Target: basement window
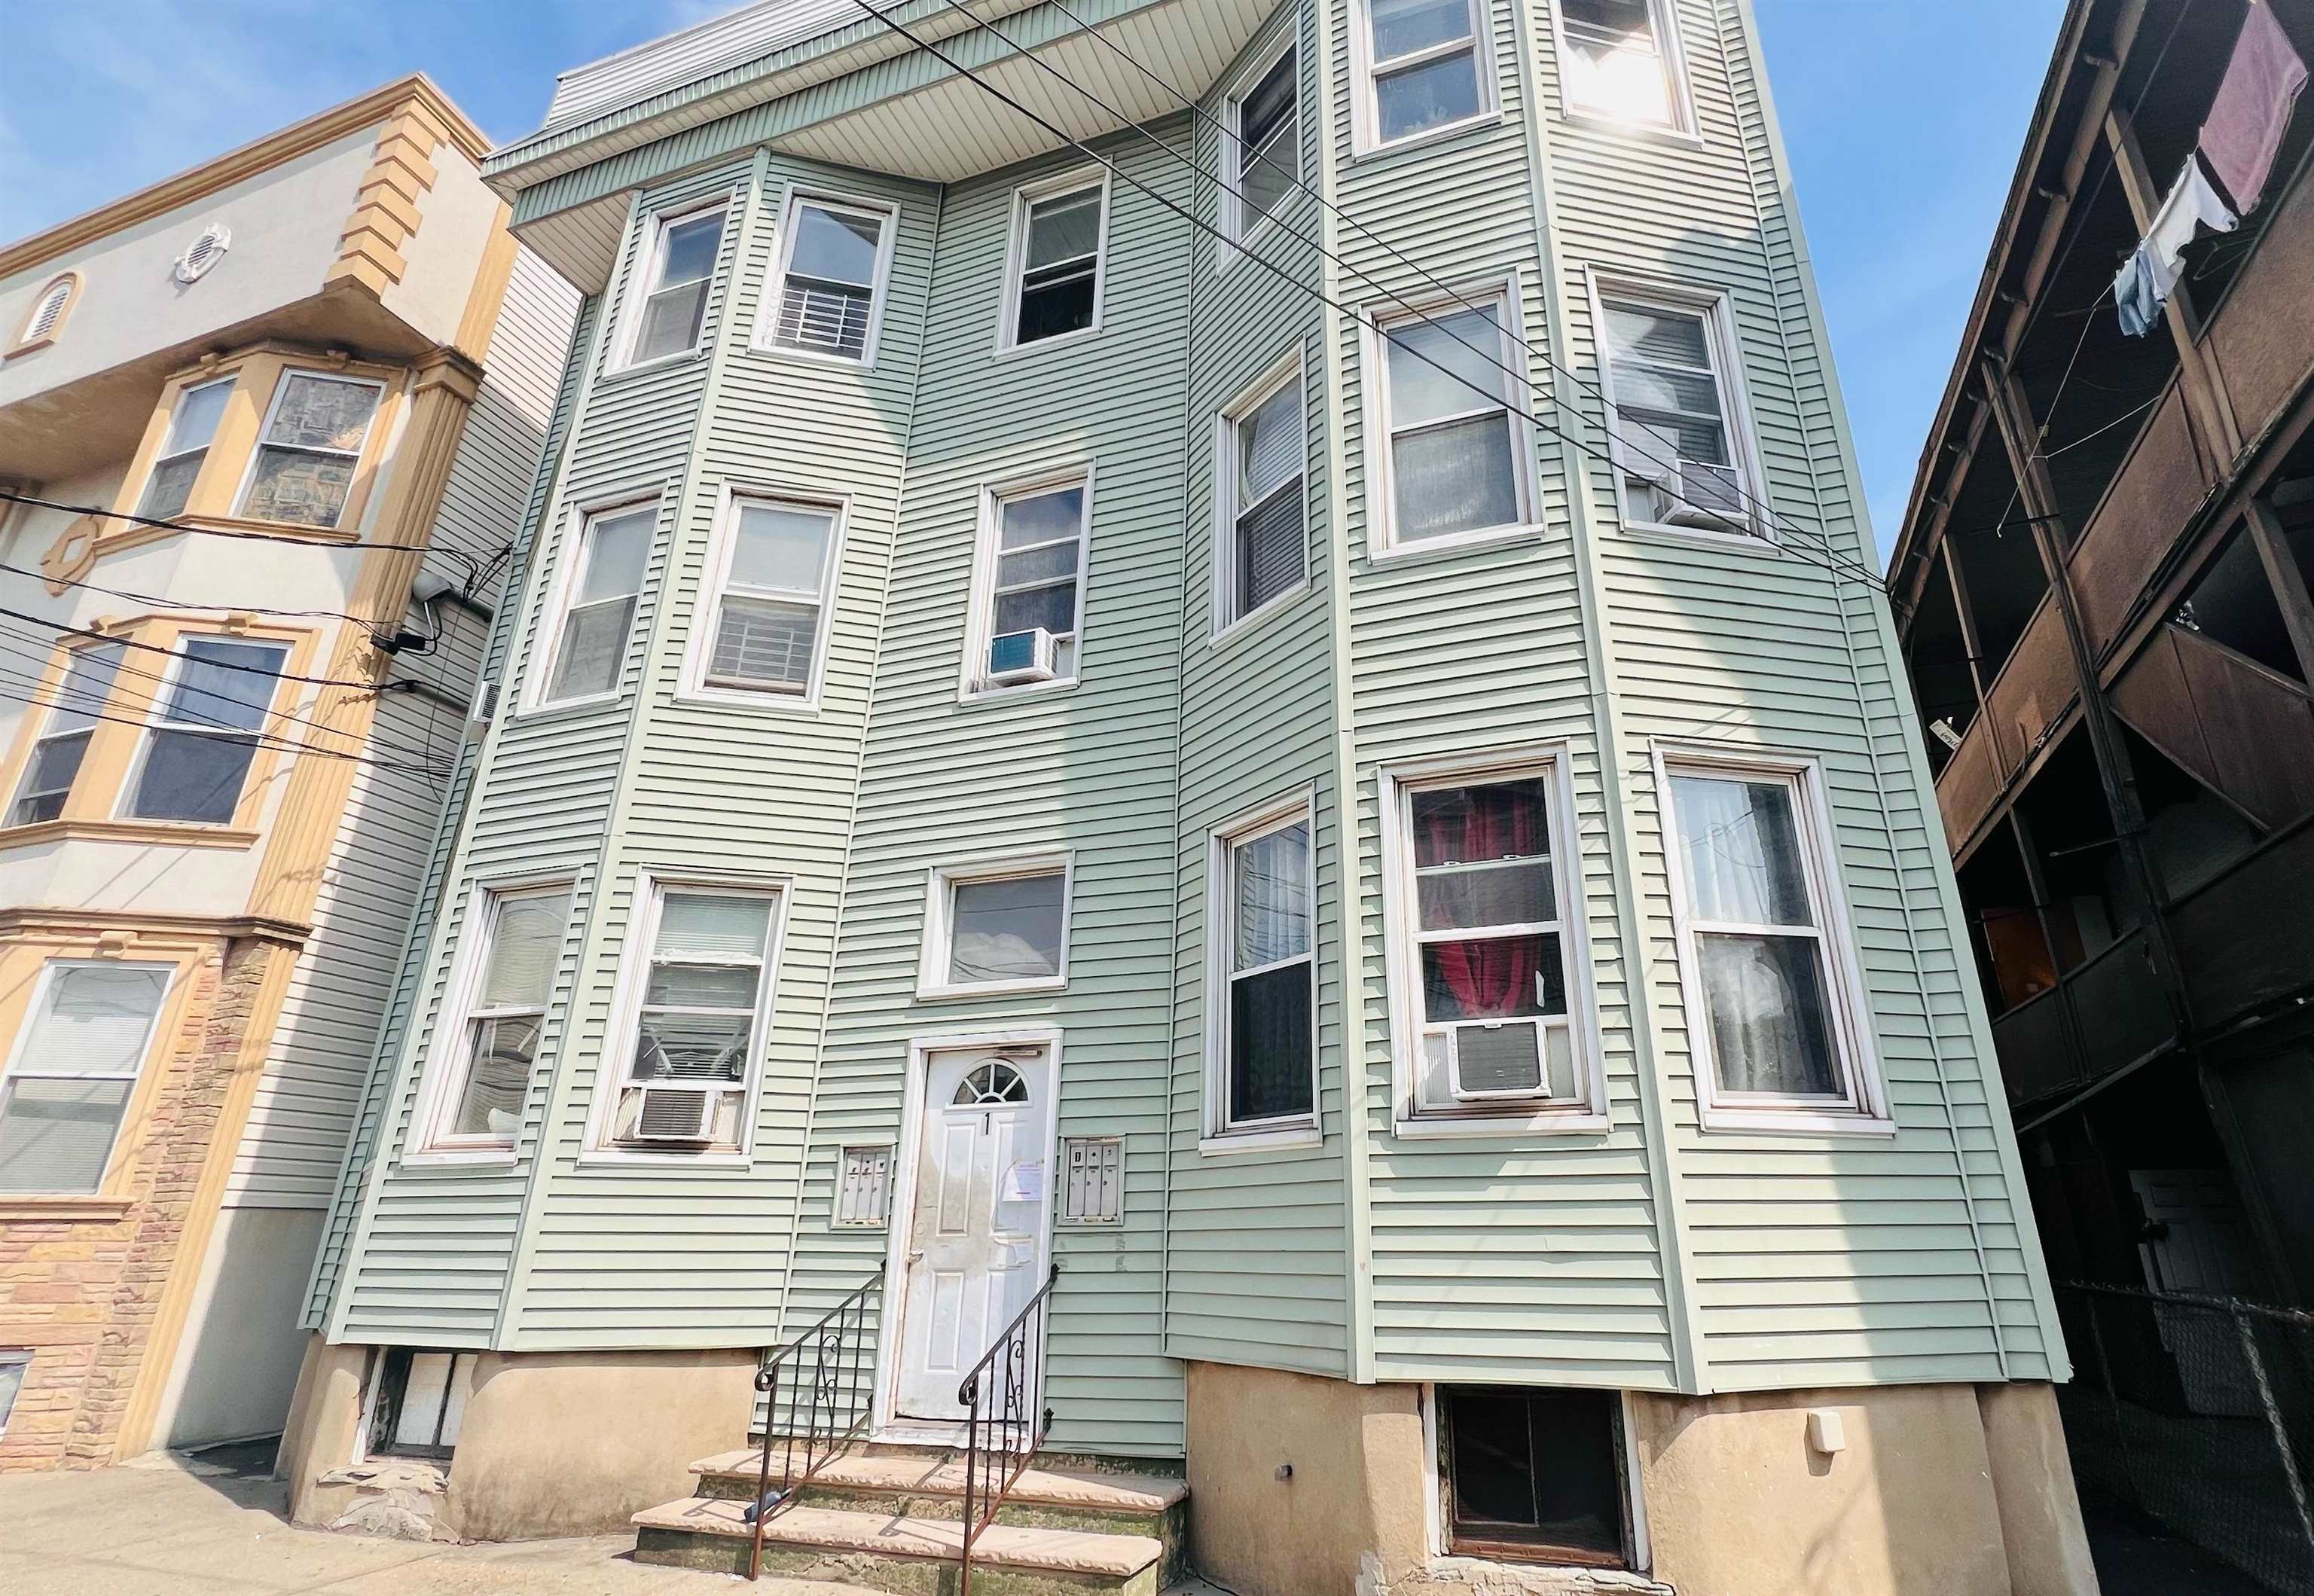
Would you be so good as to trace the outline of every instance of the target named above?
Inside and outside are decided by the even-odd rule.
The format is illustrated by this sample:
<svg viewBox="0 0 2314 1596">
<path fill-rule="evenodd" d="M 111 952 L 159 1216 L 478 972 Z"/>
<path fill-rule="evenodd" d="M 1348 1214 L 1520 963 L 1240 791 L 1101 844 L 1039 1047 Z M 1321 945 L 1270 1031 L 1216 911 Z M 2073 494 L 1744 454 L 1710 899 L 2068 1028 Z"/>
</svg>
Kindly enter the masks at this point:
<svg viewBox="0 0 2314 1596">
<path fill-rule="evenodd" d="M 1450 1551 L 1459 1555 L 1606 1567 L 1628 1567 L 1630 1539 L 1619 1396 L 1610 1391 L 1442 1387 L 1437 1390 L 1443 1503 Z"/>
<path fill-rule="evenodd" d="M 393 1347 L 383 1349 L 376 1365 L 367 1454 L 446 1459 L 453 1453 L 472 1385 L 475 1354 Z"/>
<path fill-rule="evenodd" d="M 28 1350 L 0 1350 L 0 1437 L 4 1437 L 9 1417 L 29 1372 L 31 1354 Z"/>
</svg>

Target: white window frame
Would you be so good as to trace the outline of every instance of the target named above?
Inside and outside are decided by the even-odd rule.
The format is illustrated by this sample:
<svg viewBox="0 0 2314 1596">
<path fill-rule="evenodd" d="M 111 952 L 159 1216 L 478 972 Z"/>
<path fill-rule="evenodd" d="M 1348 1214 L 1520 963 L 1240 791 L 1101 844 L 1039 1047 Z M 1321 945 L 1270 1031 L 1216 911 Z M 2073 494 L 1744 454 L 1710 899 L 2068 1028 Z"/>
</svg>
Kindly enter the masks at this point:
<svg viewBox="0 0 2314 1596">
<path fill-rule="evenodd" d="M 927 874 L 923 925 L 915 996 L 922 1001 L 1062 991 L 1067 986 L 1070 921 L 1073 906 L 1073 853 L 1068 849 L 973 859 L 932 866 Z M 952 944 L 954 895 L 958 886 L 1058 874 L 1062 878 L 1061 940 L 1054 975 L 982 982 L 955 982 L 948 977 Z"/>
<path fill-rule="evenodd" d="M 1273 365 L 1216 417 L 1213 507 L 1211 639 L 1215 643 L 1306 594 L 1312 586 L 1309 438 L 1305 351 L 1298 340 L 1291 353 Z M 1243 507 L 1237 505 L 1241 424 L 1289 383 L 1301 386 L 1302 459 L 1297 477 L 1303 499 L 1302 580 L 1241 614 L 1232 613 L 1237 578 L 1237 520 Z"/>
<path fill-rule="evenodd" d="M 1223 101 L 1222 154 L 1230 179 L 1218 185 L 1222 239 L 1216 241 L 1216 269 L 1225 271 L 1241 257 L 1237 245 L 1249 245 L 1274 228 L 1279 211 L 1296 203 L 1310 182 L 1302 164 L 1306 103 L 1303 91 L 1303 69 L 1298 25 L 1292 22 L 1239 73 Z M 1273 208 L 1247 227 L 1242 193 L 1250 153 L 1242 137 L 1242 102 L 1287 54 L 1295 54 L 1294 103 L 1291 119 L 1296 182 Z"/>
<path fill-rule="evenodd" d="M 15 1402 L 22 1399 L 24 1386 L 29 1383 L 33 1350 L 29 1348 L 0 1348 L 0 1369 L 13 1368 L 19 1371 L 17 1390 L 7 1406 L 0 1407 L 0 1438 L 4 1440 Z"/>
<path fill-rule="evenodd" d="M 190 384 L 180 389 L 171 407 L 170 419 L 156 453 L 148 463 L 137 499 L 138 515 L 150 515 L 147 506 L 155 479 L 162 467 L 197 452 L 205 456 L 215 445 L 216 428 L 197 450 L 190 447 L 175 447 L 177 427 L 187 401 L 195 394 L 216 388 L 231 389 L 239 380 L 237 373 L 208 381 Z M 206 457 L 197 471 L 195 483 L 187 485 L 189 502 L 191 487 L 197 484 L 199 469 L 207 469 Z M 254 448 L 250 467 L 254 466 Z"/>
<path fill-rule="evenodd" d="M 524 713 L 567 711 L 615 702 L 625 690 L 622 682 L 605 692 L 552 700 L 546 696 L 554 675 L 573 600 L 580 586 L 580 567 L 592 555 L 586 538 L 592 524 L 647 508 L 653 513 L 653 543 L 655 547 L 665 507 L 666 493 L 657 489 L 615 495 L 570 507 L 563 515 L 563 531 L 547 576 L 542 624 L 535 630 L 534 653 L 526 666 L 521 701 Z M 642 619 L 641 594 L 649 587 L 649 567 L 647 556 L 642 588 L 638 590 L 635 621 Z M 631 622 L 628 647 L 633 643 Z"/>
<path fill-rule="evenodd" d="M 14 1194 L 0 1202 L 43 1195 L 100 1196 L 108 1189 L 120 1150 L 122 1134 L 136 1107 L 144 1070 L 149 1066 L 163 1018 L 169 1014 L 180 972 L 177 966 L 158 961 L 78 957 L 53 957 L 44 962 L 0 1074 L 0 1109 L 4 1109 L 16 1080 L 22 1079 L 121 1081 L 128 1088 L 94 1186 L 86 1193 Z M 163 973 L 161 991 L 139 1047 L 137 1068 L 128 1072 L 24 1069 L 23 1059 L 31 1044 L 32 1034 L 59 969 L 90 968 L 155 970 Z"/>
<path fill-rule="evenodd" d="M 1203 1010 L 1204 1103 L 1199 1153 L 1212 1155 L 1320 1145 L 1322 1142 L 1320 954 L 1321 939 L 1317 789 L 1308 786 L 1285 798 L 1229 817 L 1208 832 L 1206 880 L 1206 960 Z M 1235 848 L 1298 823 L 1308 825 L 1311 854 L 1310 949 L 1305 956 L 1311 981 L 1310 1112 L 1250 1122 L 1232 1123 L 1229 1113 L 1229 1001 L 1232 974 L 1258 974 L 1231 970 L 1235 936 L 1235 900 L 1232 869 Z"/>
<path fill-rule="evenodd" d="M 897 208 L 893 204 L 815 188 L 791 189 L 782 209 L 778 252 L 766 292 L 759 305 L 750 348 L 779 357 L 841 367 L 872 368 L 877 359 L 897 228 Z M 855 357 L 819 350 L 794 348 L 777 342 L 777 333 L 801 211 L 807 206 L 878 221 L 879 239 L 873 272 L 869 321 L 861 354 Z"/>
<path fill-rule="evenodd" d="M 578 881 L 567 874 L 492 878 L 471 883 L 443 997 L 427 1036 L 428 1054 L 408 1144 L 399 1162 L 407 1165 L 474 1163 L 510 1164 L 517 1159 L 521 1130 L 503 1137 L 482 1134 L 454 1135 L 446 1131 L 472 1065 L 470 1028 L 497 933 L 499 906 L 506 897 L 559 892 L 567 895 L 569 916 L 578 913 Z M 554 1010 L 561 962 L 559 955 L 542 1005 L 539 1054 L 532 1063 L 533 1078 L 552 1063 L 547 1030 Z M 568 950 L 571 924 L 566 917 L 563 950 Z"/>
<path fill-rule="evenodd" d="M 1844 884 L 1821 761 L 1815 756 L 1757 749 L 1737 750 L 1658 738 L 1650 753 L 1693 1080 L 1700 1124 L 1706 1131 L 1773 1132 L 1886 1136 L 1895 1130 L 1875 1045 L 1875 1025 Z M 1796 833 L 1816 939 L 1825 951 L 1822 964 L 1834 1063 L 1843 1085 L 1836 1097 L 1729 1092 L 1721 1089 L 1694 937 L 1698 930 L 1795 934 L 1797 928 L 1751 926 L 1697 920 L 1689 901 L 1672 788 L 1674 774 L 1784 783 L 1793 795 Z"/>
<path fill-rule="evenodd" d="M 752 1160 L 766 1056 L 776 1027 L 779 978 L 794 878 L 780 874 L 739 876 L 645 868 L 638 873 L 631 912 L 613 991 L 608 1037 L 590 1107 L 580 1164 L 644 1164 L 676 1168 L 732 1168 L 746 1167 Z M 687 1152 L 619 1144 L 612 1140 L 619 1098 L 629 1085 L 642 1007 L 665 899 L 669 892 L 772 900 L 746 1071 L 734 1092 L 740 1099 L 738 1147 Z"/>
<path fill-rule="evenodd" d="M 251 516 L 246 506 L 253 487 L 261 461 L 268 446 L 292 452 L 343 458 L 351 469 L 358 469 L 372 437 L 387 388 L 384 382 L 318 367 L 285 366 L 276 377 L 273 391 L 253 440 L 233 502 L 233 515 L 268 525 L 298 527 L 310 533 L 323 533 L 345 530 L 344 511 L 352 502 L 354 484 L 349 482 L 347 506 L 341 506 L 339 518 L 325 527 Z M 376 396 L 359 442 L 351 451 L 303 445 L 269 445 L 268 435 L 294 378 L 301 376 L 369 388 Z"/>
<path fill-rule="evenodd" d="M 648 246 L 637 253 L 642 269 L 631 281 L 620 309 L 620 324 L 610 374 L 649 369 L 696 357 L 711 341 L 714 334 L 713 295 L 723 251 L 732 224 L 732 194 L 729 191 L 692 205 L 649 214 L 648 217 Z M 699 332 L 690 347 L 648 358 L 637 358 L 636 351 L 649 302 L 657 291 L 656 281 L 664 266 L 670 234 L 678 225 L 720 212 L 723 229 L 719 234 L 716 260 L 710 269 Z"/>
<path fill-rule="evenodd" d="M 1780 551 L 1774 527 L 1762 507 L 1770 501 L 1749 401 L 1731 297 L 1724 289 L 1602 272 L 1585 267 L 1588 306 L 1595 332 L 1599 382 L 1608 419 L 1616 516 L 1624 531 L 1774 554 Z M 1605 311 L 1610 301 L 1701 317 L 1714 367 L 1722 420 L 1752 530 L 1713 528 L 1639 519 L 1633 514 L 1630 477 L 1662 467 L 1655 451 L 1629 439 L 1617 414 Z"/>
<path fill-rule="evenodd" d="M 1363 408 L 1367 559 L 1387 560 L 1533 536 L 1541 530 L 1535 429 L 1531 417 L 1533 389 L 1512 373 L 1530 373 L 1522 311 L 1522 278 L 1515 271 L 1506 276 L 1450 286 L 1441 296 L 1406 303 L 1391 300 L 1367 305 L 1362 336 L 1365 400 Z M 1502 402 L 1509 425 L 1517 514 L 1511 523 L 1404 541 L 1398 536 L 1389 384 L 1390 331 L 1400 325 L 1489 307 L 1497 309 L 1505 397 Z M 1432 428 L 1483 412 L 1474 395 L 1471 410 L 1423 424 Z"/>
<path fill-rule="evenodd" d="M 727 484 L 716 515 L 691 636 L 685 649 L 681 695 L 686 699 L 746 706 L 773 713 L 809 714 L 820 708 L 848 531 L 851 499 L 787 493 L 766 484 Z M 814 596 L 800 590 L 741 587 L 736 595 L 791 603 L 816 602 L 820 609 L 808 682 L 800 692 L 791 692 L 774 687 L 743 688 L 709 681 L 721 604 L 735 592 L 730 575 L 742 508 L 752 503 L 833 516 L 819 592 Z"/>
<path fill-rule="evenodd" d="M 1110 172 L 1105 165 L 1080 166 L 1016 188 L 1013 191 L 995 348 L 996 355 L 1029 354 L 1069 346 L 1098 335 L 1102 329 L 1108 274 L 1111 197 Z M 1099 234 L 1095 248 L 1091 321 L 1086 327 L 1026 343 L 1017 341 L 1018 320 L 1029 242 L 1029 216 L 1031 205 L 1058 197 L 1097 188 L 1100 194 Z"/>
<path fill-rule="evenodd" d="M 996 700 L 1073 689 L 1082 676 L 1087 630 L 1088 576 L 1092 551 L 1096 473 L 1090 461 L 1032 475 L 983 484 L 980 489 L 974 571 L 959 683 L 959 702 Z M 1047 682 L 1005 684 L 988 683 L 988 652 L 993 639 L 997 578 L 1001 553 L 1001 507 L 1003 502 L 1078 485 L 1082 489 L 1076 593 L 1076 629 L 1070 671 Z"/>
<path fill-rule="evenodd" d="M 1394 762 L 1382 767 L 1383 898 L 1393 1068 L 1393 1133 L 1403 1139 L 1603 1133 L 1611 1127 L 1587 905 L 1569 745 L 1557 741 L 1504 746 L 1467 754 Z M 1550 782 L 1548 826 L 1568 1010 L 1567 1025 L 1577 1088 L 1574 1102 L 1511 1099 L 1508 1111 L 1479 1106 L 1424 1107 L 1419 1105 L 1424 1009 L 1410 799 L 1419 790 L 1539 778 Z"/>
<path fill-rule="evenodd" d="M 1353 155 L 1359 157 L 1405 149 L 1502 119 L 1490 0 L 1469 0 L 1472 24 L 1472 46 L 1479 109 L 1469 116 L 1388 140 L 1381 138 L 1376 80 L 1381 67 L 1401 68 L 1432 57 L 1457 53 L 1465 46 L 1452 42 L 1377 63 L 1373 57 L 1372 27 L 1368 0 L 1353 0 L 1349 41 L 1353 78 Z"/>
<path fill-rule="evenodd" d="M 181 820 L 138 816 L 134 809 L 145 766 L 158 736 L 170 732 L 228 739 L 255 739 L 234 802 L 236 812 L 246 795 L 260 754 L 279 749 L 273 725 L 290 711 L 284 694 L 293 702 L 301 685 L 289 675 L 289 662 L 296 650 L 293 640 L 278 637 L 252 637 L 220 631 L 181 630 L 171 644 L 171 655 L 138 731 L 138 739 L 112 807 L 113 818 L 142 824 L 198 829 L 232 826 L 232 817 L 220 821 Z M 264 719 L 253 729 L 232 730 L 195 721 L 168 720 L 169 706 L 188 661 L 187 646 L 199 641 L 278 648 L 281 658 L 274 675 L 274 688 L 264 707 Z"/>
<path fill-rule="evenodd" d="M 1669 0 L 1646 0 L 1665 82 L 1665 97 L 1671 118 L 1665 123 L 1630 122 L 1574 103 L 1567 87 L 1566 63 L 1571 58 L 1560 0 L 1553 0 L 1549 7 L 1558 80 L 1559 113 L 1561 119 L 1616 132 L 1698 147 L 1702 144 L 1696 118 L 1688 68 L 1680 35 L 1675 5 Z"/>
</svg>

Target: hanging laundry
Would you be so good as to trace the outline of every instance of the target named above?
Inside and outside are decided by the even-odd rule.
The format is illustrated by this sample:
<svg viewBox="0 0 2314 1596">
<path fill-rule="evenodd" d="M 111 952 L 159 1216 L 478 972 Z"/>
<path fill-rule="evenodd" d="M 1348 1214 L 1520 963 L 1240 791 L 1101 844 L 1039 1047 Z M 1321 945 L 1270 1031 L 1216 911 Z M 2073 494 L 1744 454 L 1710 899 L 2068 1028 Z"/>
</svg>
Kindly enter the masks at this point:
<svg viewBox="0 0 2314 1596">
<path fill-rule="evenodd" d="M 2201 225 L 2218 233 L 2233 231 L 2239 218 L 2215 191 L 2196 158 L 2191 156 L 2158 210 L 2148 233 L 2115 278 L 2113 291 L 2123 332 L 2131 337 L 2144 336 L 2176 287 L 2185 249 L 2193 242 Z"/>
<path fill-rule="evenodd" d="M 2253 3 L 2249 7 L 2208 117 L 2200 129 L 2199 147 L 2238 213 L 2247 213 L 2257 205 L 2284 136 L 2294 101 L 2308 80 L 2308 70 L 2266 3 Z"/>
</svg>

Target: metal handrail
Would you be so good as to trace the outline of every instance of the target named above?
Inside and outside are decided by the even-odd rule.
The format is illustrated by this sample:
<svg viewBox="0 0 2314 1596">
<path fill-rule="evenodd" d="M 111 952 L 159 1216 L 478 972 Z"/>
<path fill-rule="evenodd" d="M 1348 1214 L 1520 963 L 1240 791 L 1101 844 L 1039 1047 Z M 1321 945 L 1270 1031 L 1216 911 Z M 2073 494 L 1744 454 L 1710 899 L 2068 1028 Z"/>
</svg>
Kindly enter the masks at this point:
<svg viewBox="0 0 2314 1596">
<path fill-rule="evenodd" d="M 882 1286 L 886 1268 L 879 1263 L 870 1276 L 802 1334 L 764 1355 L 754 1378 L 755 1391 L 766 1394 L 765 1430 L 759 1451 L 758 1489 L 745 1516 L 753 1530 L 747 1575 L 752 1582 L 760 1576 L 765 1521 L 773 1508 L 790 1500 L 796 1486 L 810 1478 L 840 1448 L 868 1428 L 872 1414 L 873 1370 L 866 1371 L 870 1401 L 861 1401 L 868 1314 L 867 1299 Z M 781 1376 L 797 1372 L 807 1345 L 814 1354 L 810 1369 L 810 1416 L 805 1429 L 803 1468 L 797 1471 L 795 1424 L 785 1424 L 782 1485 L 775 1494 L 770 1485 L 771 1430 L 779 1418 Z M 840 1430 L 835 1427 L 841 1415 L 851 1415 Z M 799 1402 L 790 1399 L 790 1418 Z"/>
<path fill-rule="evenodd" d="M 1062 1269 L 1055 1258 L 1045 1282 L 958 1386 L 958 1399 L 968 1415 L 958 1596 L 969 1596 L 972 1547 L 979 1536 L 994 1521 L 1002 1503 L 1048 1434 L 1053 1411 L 1042 1404 L 1043 1352 L 1047 1303 Z M 983 1400 L 994 1395 L 1001 1400 L 985 1422 L 990 1443 L 984 1449 Z M 1001 1392 L 994 1390 L 990 1378 L 1000 1362 L 1003 1376 Z M 985 1467 L 1000 1466 L 1002 1477 L 993 1480 L 983 1474 Z M 997 1456 L 984 1462 L 984 1450 Z"/>
</svg>

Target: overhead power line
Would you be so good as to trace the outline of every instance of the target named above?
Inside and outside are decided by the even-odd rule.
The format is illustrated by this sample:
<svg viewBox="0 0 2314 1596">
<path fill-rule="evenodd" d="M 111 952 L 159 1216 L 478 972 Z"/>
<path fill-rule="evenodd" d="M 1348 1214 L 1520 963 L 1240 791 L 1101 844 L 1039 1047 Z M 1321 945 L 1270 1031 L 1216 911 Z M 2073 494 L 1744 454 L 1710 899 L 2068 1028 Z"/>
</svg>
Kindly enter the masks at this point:
<svg viewBox="0 0 2314 1596">
<path fill-rule="evenodd" d="M 1112 175 L 1203 233 L 1214 236 L 1294 289 L 1328 305 L 1363 326 L 1373 329 L 1397 348 L 1488 401 L 1520 416 L 1548 436 L 1557 437 L 1592 458 L 1620 470 L 1620 464 L 1609 454 L 1558 428 L 1499 392 L 1485 389 L 1462 373 L 1396 339 L 1369 314 L 1305 282 L 1240 239 L 1233 240 L 1164 194 L 1122 169 L 1117 163 L 1074 137 L 892 17 L 870 0 L 854 0 L 854 4 L 917 48 L 1032 121 L 1064 144 L 1077 150 Z M 1859 581 L 1886 592 L 1880 578 L 1859 566 L 1831 563 L 1791 544 L 1773 544 L 1841 579 Z M 1079 93 L 1163 148 L 1163 141 L 1091 93 L 1063 77 Z M 976 24 L 988 31 L 1020 55 L 1035 59 L 1005 35 L 974 18 Z M 1451 337 L 1457 336 L 1418 311 L 1410 319 L 1421 321 Z M 1532 379 L 1513 372 L 1532 389 L 1537 387 Z M 1200 173 L 1218 182 L 1209 172 L 1191 163 Z"/>
<path fill-rule="evenodd" d="M 242 528 L 228 528 L 112 510 L 102 507 L 56 500 L 0 488 L 0 501 L 24 504 L 66 513 L 94 516 L 174 532 L 236 540 L 282 543 L 335 551 L 341 550 L 390 551 L 437 554 L 465 562 L 471 573 L 480 573 L 480 563 L 461 550 L 443 545 L 353 539 L 319 543 L 311 536 Z"/>
</svg>

